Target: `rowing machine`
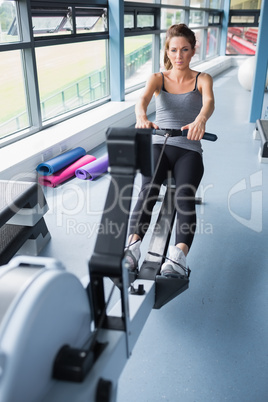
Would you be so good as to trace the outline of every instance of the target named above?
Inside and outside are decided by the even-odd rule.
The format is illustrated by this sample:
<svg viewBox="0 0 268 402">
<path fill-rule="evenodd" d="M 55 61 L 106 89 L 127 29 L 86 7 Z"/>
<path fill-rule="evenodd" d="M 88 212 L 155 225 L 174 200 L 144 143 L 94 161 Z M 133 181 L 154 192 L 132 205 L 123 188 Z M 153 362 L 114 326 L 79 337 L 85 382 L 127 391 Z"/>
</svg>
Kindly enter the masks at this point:
<svg viewBox="0 0 268 402">
<path fill-rule="evenodd" d="M 79 402 L 116 402 L 118 380 L 148 317 L 153 308 L 159 308 L 177 293 L 187 289 L 189 278 L 167 279 L 159 275 L 159 261 L 147 261 L 147 266 L 142 268 L 137 278 L 129 289 L 129 273 L 127 263 L 124 259 L 124 247 L 134 180 L 137 170 L 146 175 L 152 175 L 152 163 L 151 130 L 113 128 L 108 130 L 107 136 L 111 181 L 101 222 L 115 222 L 124 229 L 117 240 L 110 233 L 100 233 L 97 238 L 93 254 L 89 262 L 90 283 L 84 288 L 76 276 L 67 272 L 56 260 L 37 257 L 15 257 L 8 265 L 1 267 L 0 274 L 0 398 L 1 402 L 41 401 L 48 402 L 74 401 Z M 112 293 L 106 297 L 103 280 L 108 277 L 113 279 L 120 291 L 120 301 L 109 311 L 109 301 Z M 153 236 L 153 244 L 151 257 L 155 257 L 153 248 L 161 243 L 164 250 L 168 241 L 164 225 L 159 237 Z M 165 205 L 160 217 L 161 222 L 166 222 Z"/>
</svg>

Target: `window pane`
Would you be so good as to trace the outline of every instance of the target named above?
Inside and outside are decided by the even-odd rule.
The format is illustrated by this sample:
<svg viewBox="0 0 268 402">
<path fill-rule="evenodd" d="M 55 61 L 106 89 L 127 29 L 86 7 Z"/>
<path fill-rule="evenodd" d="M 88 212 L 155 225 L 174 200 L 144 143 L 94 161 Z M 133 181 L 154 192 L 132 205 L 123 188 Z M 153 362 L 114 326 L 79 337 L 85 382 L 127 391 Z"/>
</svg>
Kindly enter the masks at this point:
<svg viewBox="0 0 268 402">
<path fill-rule="evenodd" d="M 162 33 L 160 36 L 160 70 L 163 71 L 165 70 L 164 63 L 164 50 L 165 46 L 166 34 Z"/>
<path fill-rule="evenodd" d="M 58 35 L 67 34 L 71 34 L 72 32 L 72 26 L 70 20 L 63 17 L 47 17 L 43 16 L 45 17 L 33 17 L 32 20 L 34 36 L 36 37 L 41 36 Z"/>
<path fill-rule="evenodd" d="M 139 3 L 155 3 L 155 0 L 139 0 Z M 125 0 L 123 1 L 137 2 L 137 0 Z"/>
<path fill-rule="evenodd" d="M 43 7 L 42 8 L 36 7 L 32 7 L 32 18 L 33 32 L 35 37 L 42 36 L 69 34 L 73 33 L 72 22 L 72 12 L 71 8 L 67 7 L 54 7 Z"/>
<path fill-rule="evenodd" d="M 255 17 L 254 19 L 254 15 L 250 16 L 251 15 L 237 16 L 232 15 L 230 23 L 235 24 L 250 24 L 254 23 Z"/>
<path fill-rule="evenodd" d="M 7 1 L 4 0 L 0 1 L 0 44 L 2 43 L 13 42 L 17 42 L 21 39 L 19 37 L 18 26 L 16 6 L 16 2 L 14 1 Z"/>
<path fill-rule="evenodd" d="M 209 6 L 210 8 L 219 9 L 221 8 L 221 0 L 210 0 L 209 2 Z"/>
<path fill-rule="evenodd" d="M 261 8 L 261 5 L 262 1 L 260 0 L 231 0 L 230 5 L 230 9 L 246 9 L 251 10 L 255 9 L 257 10 Z"/>
<path fill-rule="evenodd" d="M 205 24 L 204 23 L 205 12 L 197 10 L 191 10 L 190 13 L 189 26 L 192 28 L 197 26 L 201 26 Z"/>
<path fill-rule="evenodd" d="M 124 14 L 124 28 L 130 28 L 128 29 L 134 28 L 134 14 Z"/>
<path fill-rule="evenodd" d="M 206 56 L 209 57 L 216 56 L 217 54 L 217 47 L 218 43 L 219 29 L 217 28 L 209 28 L 208 30 L 207 43 Z"/>
<path fill-rule="evenodd" d="M 143 35 L 130 37 L 125 38 L 124 44 L 125 48 L 125 85 L 126 89 L 134 86 L 141 83 L 145 82 L 152 72 L 152 35 Z"/>
<path fill-rule="evenodd" d="M 232 27 L 228 27 L 227 43 L 226 50 L 226 54 L 239 54 L 254 55 L 256 51 L 256 47 L 258 32 L 258 28 L 252 28 Z"/>
<path fill-rule="evenodd" d="M 200 7 L 205 7 L 206 0 L 190 0 L 190 6 L 193 7 L 197 7 L 202 8 Z"/>
<path fill-rule="evenodd" d="M 77 33 L 98 32 L 103 32 L 107 30 L 107 9 L 102 8 L 98 8 L 80 7 L 81 8 L 76 8 L 75 12 L 76 16 L 76 27 Z"/>
<path fill-rule="evenodd" d="M 46 120 L 95 101 L 108 96 L 108 80 L 106 66 L 106 52 L 107 44 L 105 40 L 95 41 L 62 45 L 36 48 L 36 54 L 37 66 L 41 103 L 42 119 Z"/>
<path fill-rule="evenodd" d="M 204 39 L 203 41 L 204 34 L 204 30 L 198 29 L 200 30 L 194 30 L 194 31 L 196 38 L 196 50 L 195 54 L 192 59 L 192 63 L 198 62 L 202 60 L 203 49 L 203 45 Z"/>
<path fill-rule="evenodd" d="M 171 25 L 176 24 L 180 24 L 178 23 L 184 22 L 185 17 L 185 13 L 184 10 L 172 9 L 168 9 L 163 8 L 161 12 L 161 29 L 168 29 Z"/>
<path fill-rule="evenodd" d="M 220 24 L 221 20 L 221 18 L 220 14 L 209 13 L 211 14 L 209 14 L 209 18 L 208 20 L 209 24 Z"/>
<path fill-rule="evenodd" d="M 172 5 L 183 5 L 185 4 L 185 0 L 162 0 L 161 3 L 161 4 Z"/>
<path fill-rule="evenodd" d="M 137 26 L 138 28 L 149 27 L 154 27 L 154 15 L 148 14 L 142 14 L 142 13 L 137 15 Z"/>
<path fill-rule="evenodd" d="M 29 126 L 29 122 L 26 104 L 26 101 L 24 85 L 24 80 L 21 56 L 21 50 L 14 50 L 16 51 L 3 52 L 1 53 L 0 62 L 0 86 L 1 90 L 0 103 L 0 138 L 12 133 L 16 132 Z"/>
</svg>

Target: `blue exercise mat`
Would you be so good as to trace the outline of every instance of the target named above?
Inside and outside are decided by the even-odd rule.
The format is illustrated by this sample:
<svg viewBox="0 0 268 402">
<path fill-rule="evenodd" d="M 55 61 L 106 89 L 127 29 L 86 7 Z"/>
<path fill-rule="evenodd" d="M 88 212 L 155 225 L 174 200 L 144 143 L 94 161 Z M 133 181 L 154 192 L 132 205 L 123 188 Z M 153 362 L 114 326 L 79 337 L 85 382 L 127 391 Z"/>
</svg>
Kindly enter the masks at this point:
<svg viewBox="0 0 268 402">
<path fill-rule="evenodd" d="M 73 149 L 55 157 L 45 162 L 39 164 L 36 169 L 39 174 L 45 176 L 50 175 L 69 165 L 77 160 L 86 154 L 86 150 L 81 147 L 78 147 Z"/>
</svg>

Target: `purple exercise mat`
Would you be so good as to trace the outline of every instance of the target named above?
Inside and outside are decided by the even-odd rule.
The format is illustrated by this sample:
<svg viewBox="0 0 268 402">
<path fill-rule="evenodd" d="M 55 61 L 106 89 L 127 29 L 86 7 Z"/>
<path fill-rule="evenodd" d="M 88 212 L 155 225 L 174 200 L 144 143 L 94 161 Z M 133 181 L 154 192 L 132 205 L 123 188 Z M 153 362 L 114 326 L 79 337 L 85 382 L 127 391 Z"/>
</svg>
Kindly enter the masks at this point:
<svg viewBox="0 0 268 402">
<path fill-rule="evenodd" d="M 103 173 L 107 172 L 107 171 L 109 164 L 108 157 L 108 153 L 103 156 L 88 164 L 77 169 L 75 173 L 76 177 L 80 179 L 86 179 L 93 180 L 99 176 Z"/>
</svg>

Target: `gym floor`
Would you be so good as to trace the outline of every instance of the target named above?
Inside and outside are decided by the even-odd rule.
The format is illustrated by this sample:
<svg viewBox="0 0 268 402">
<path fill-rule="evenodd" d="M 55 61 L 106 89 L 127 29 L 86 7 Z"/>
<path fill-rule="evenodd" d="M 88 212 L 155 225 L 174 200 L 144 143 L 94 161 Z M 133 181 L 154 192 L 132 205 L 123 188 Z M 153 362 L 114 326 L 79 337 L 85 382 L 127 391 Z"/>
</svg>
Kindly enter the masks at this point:
<svg viewBox="0 0 268 402">
<path fill-rule="evenodd" d="M 268 322 L 267 318 L 268 304 L 268 280 L 267 259 L 268 211 L 265 205 L 268 198 L 268 165 L 257 160 L 261 141 L 253 139 L 254 124 L 249 123 L 251 93 L 240 86 L 237 77 L 237 68 L 233 68 L 214 78 L 216 109 L 207 126 L 207 131 L 218 135 L 218 141 L 214 143 L 203 141 L 205 173 L 198 194 L 204 202 L 197 206 L 198 223 L 196 236 L 187 260 L 192 272 L 189 289 L 160 309 L 152 311 L 121 377 L 118 386 L 118 402 L 213 402 L 266 402 L 268 393 Z M 45 217 L 52 238 L 41 254 L 61 261 L 69 271 L 86 281 L 88 261 L 93 251 L 98 230 L 106 230 L 99 225 L 110 178 L 106 175 L 92 182 L 74 179 L 55 189 L 45 188 L 44 192 L 50 209 Z M 106 152 L 104 145 L 91 152 L 97 157 Z M 148 245 L 149 235 L 142 244 L 143 255 Z M 268 105 L 268 94 L 265 93 L 264 105 Z"/>
</svg>

